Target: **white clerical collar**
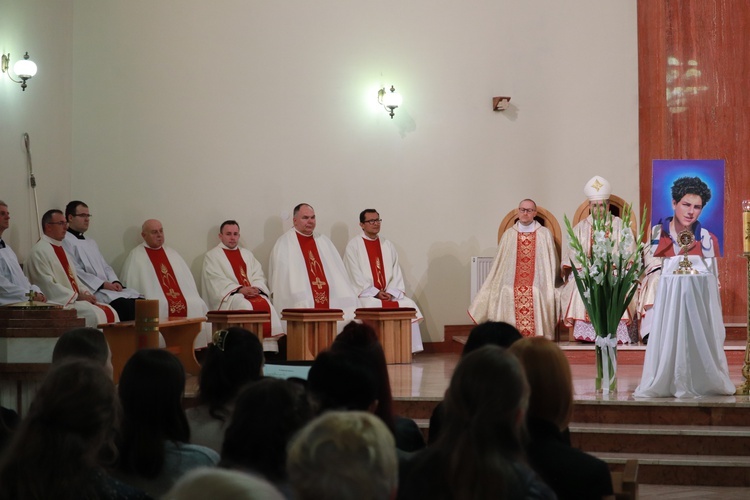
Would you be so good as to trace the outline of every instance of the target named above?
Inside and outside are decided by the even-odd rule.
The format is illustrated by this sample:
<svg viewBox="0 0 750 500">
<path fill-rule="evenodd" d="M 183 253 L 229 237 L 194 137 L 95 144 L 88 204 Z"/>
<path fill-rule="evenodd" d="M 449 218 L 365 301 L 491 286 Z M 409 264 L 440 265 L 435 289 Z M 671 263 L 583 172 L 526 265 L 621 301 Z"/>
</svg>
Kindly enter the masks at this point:
<svg viewBox="0 0 750 500">
<path fill-rule="evenodd" d="M 313 237 L 314 235 L 314 233 L 309 235 L 307 235 L 299 231 L 295 228 L 293 228 L 296 233 L 304 237 Z"/>
<path fill-rule="evenodd" d="M 520 222 L 518 222 L 517 227 L 518 232 L 522 233 L 526 233 L 533 232 L 537 229 L 537 225 L 536 221 L 532 221 L 529 225 L 524 225 Z"/>
<path fill-rule="evenodd" d="M 143 245 L 146 249 L 153 250 L 158 250 L 163 248 L 163 245 L 159 247 L 154 248 L 149 246 L 144 242 L 143 241 Z"/>
<path fill-rule="evenodd" d="M 362 237 L 367 240 L 372 241 L 377 241 L 379 239 L 379 235 L 374 238 L 371 238 L 367 236 L 367 235 L 363 233 Z"/>
<path fill-rule="evenodd" d="M 218 246 L 225 250 L 231 250 L 229 251 L 239 250 L 239 244 L 234 248 L 230 248 L 220 242 Z"/>
<path fill-rule="evenodd" d="M 58 241 L 49 237 L 46 235 L 42 235 L 41 238 L 46 241 L 53 245 L 58 246 L 62 246 L 62 241 Z"/>
</svg>

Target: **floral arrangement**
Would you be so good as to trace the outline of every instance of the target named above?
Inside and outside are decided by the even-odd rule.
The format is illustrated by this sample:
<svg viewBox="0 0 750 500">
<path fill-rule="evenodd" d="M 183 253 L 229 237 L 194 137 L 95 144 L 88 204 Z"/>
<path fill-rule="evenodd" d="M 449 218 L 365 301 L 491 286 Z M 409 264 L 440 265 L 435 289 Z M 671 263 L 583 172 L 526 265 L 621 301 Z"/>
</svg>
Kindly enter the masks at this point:
<svg viewBox="0 0 750 500">
<path fill-rule="evenodd" d="M 597 357 L 597 390 L 602 388 L 600 381 L 604 380 L 604 392 L 616 391 L 616 334 L 618 323 L 637 291 L 639 278 L 643 267 L 642 256 L 644 245 L 643 238 L 646 225 L 646 207 L 644 206 L 639 232 L 636 239 L 631 228 L 632 209 L 630 204 L 624 207 L 621 229 L 617 235 L 613 229 L 613 216 L 606 206 L 598 205 L 592 208 L 592 231 L 591 252 L 587 253 L 584 246 L 577 237 L 566 215 L 564 219 L 569 237 L 569 245 L 580 267 L 580 271 L 573 261 L 571 265 L 577 287 L 593 327 L 597 335 L 596 345 Z"/>
</svg>

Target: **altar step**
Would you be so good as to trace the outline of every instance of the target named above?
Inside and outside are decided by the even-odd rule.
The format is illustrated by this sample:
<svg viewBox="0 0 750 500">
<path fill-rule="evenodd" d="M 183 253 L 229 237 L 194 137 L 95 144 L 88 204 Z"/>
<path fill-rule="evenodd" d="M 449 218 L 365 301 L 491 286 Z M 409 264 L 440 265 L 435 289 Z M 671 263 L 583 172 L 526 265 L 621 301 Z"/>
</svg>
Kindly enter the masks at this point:
<svg viewBox="0 0 750 500">
<path fill-rule="evenodd" d="M 607 403 L 601 402 L 576 402 L 571 426 L 571 441 L 574 446 L 599 457 L 614 467 L 623 465 L 628 459 L 638 459 L 638 482 L 648 484 L 700 485 L 705 486 L 750 486 L 750 429 L 747 425 L 750 405 L 745 401 L 734 404 L 715 404 L 699 402 L 652 401 L 644 402 L 630 400 Z"/>
</svg>

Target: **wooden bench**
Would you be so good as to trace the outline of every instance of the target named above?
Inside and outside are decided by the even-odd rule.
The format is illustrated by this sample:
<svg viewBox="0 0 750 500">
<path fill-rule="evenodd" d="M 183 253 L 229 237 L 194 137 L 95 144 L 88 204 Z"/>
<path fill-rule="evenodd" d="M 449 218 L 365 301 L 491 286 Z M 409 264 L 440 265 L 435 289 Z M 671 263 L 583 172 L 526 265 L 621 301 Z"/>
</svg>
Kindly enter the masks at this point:
<svg viewBox="0 0 750 500">
<path fill-rule="evenodd" d="M 270 321 L 270 313 L 265 311 L 245 310 L 216 310 L 207 312 L 207 321 L 212 324 L 212 333 L 232 327 L 241 327 L 255 334 L 261 343 L 263 343 L 263 326 Z"/>
<path fill-rule="evenodd" d="M 337 322 L 343 320 L 343 311 L 339 309 L 284 309 L 281 314 L 281 319 L 287 322 L 287 360 L 314 360 L 318 353 L 329 348 L 337 334 Z"/>
<path fill-rule="evenodd" d="M 416 318 L 416 310 L 412 308 L 357 308 L 355 312 L 355 318 L 371 325 L 374 329 L 383 348 L 387 364 L 406 364 L 412 362 L 411 322 Z"/>
<path fill-rule="evenodd" d="M 638 483 L 637 479 L 638 469 L 638 461 L 635 459 L 630 459 L 626 461 L 623 471 L 612 471 L 611 474 L 613 486 L 613 491 L 617 500 L 638 500 Z"/>
<path fill-rule="evenodd" d="M 183 365 L 187 374 L 198 375 L 201 368 L 195 357 L 194 348 L 194 341 L 201 330 L 202 324 L 206 321 L 206 317 L 190 318 L 181 318 L 171 317 L 166 320 L 156 320 L 154 326 L 138 329 L 135 321 L 100 324 L 99 328 L 103 331 L 112 353 L 113 377 L 116 384 L 127 360 L 139 349 L 159 347 L 159 332 L 163 337 L 166 345 L 166 349 L 176 355 Z"/>
</svg>

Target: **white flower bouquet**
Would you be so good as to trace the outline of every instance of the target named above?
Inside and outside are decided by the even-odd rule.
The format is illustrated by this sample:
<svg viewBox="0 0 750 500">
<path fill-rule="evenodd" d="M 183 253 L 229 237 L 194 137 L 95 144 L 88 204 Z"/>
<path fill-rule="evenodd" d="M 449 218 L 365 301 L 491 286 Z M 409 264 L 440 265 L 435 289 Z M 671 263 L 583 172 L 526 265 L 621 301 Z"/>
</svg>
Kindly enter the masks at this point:
<svg viewBox="0 0 750 500">
<path fill-rule="evenodd" d="M 631 204 L 624 207 L 621 229 L 617 235 L 613 228 L 613 216 L 607 208 L 600 204 L 592 208 L 592 237 L 590 254 L 586 254 L 585 248 L 576 236 L 568 218 L 564 218 L 569 238 L 569 245 L 578 264 L 571 260 L 571 265 L 577 287 L 597 337 L 596 342 L 597 366 L 597 389 L 605 392 L 616 391 L 616 333 L 618 324 L 637 291 L 639 278 L 643 267 L 642 255 L 644 247 L 643 237 L 646 224 L 646 207 L 644 209 L 637 237 L 634 236 L 631 226 L 632 211 Z"/>
</svg>

